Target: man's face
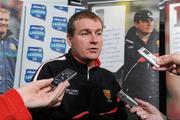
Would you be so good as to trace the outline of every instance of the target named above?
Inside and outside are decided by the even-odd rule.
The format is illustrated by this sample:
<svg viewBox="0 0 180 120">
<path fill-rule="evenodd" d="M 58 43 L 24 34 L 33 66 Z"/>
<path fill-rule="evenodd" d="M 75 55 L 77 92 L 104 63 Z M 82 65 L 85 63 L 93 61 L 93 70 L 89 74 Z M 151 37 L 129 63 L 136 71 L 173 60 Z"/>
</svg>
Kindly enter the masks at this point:
<svg viewBox="0 0 180 120">
<path fill-rule="evenodd" d="M 0 37 L 2 38 L 6 35 L 9 22 L 9 14 L 7 13 L 1 13 L 0 11 Z"/>
<path fill-rule="evenodd" d="M 135 25 L 139 32 L 143 34 L 150 34 L 153 30 L 154 26 L 154 22 L 152 18 L 151 20 L 150 18 L 146 20 L 139 20 L 138 24 L 136 21 Z"/>
<path fill-rule="evenodd" d="M 76 58 L 82 62 L 86 63 L 94 60 L 98 58 L 100 54 L 102 47 L 103 42 L 102 31 L 102 25 L 100 21 L 98 20 L 94 20 L 87 18 L 83 18 L 76 20 L 74 23 L 75 29 L 74 36 L 72 36 L 68 35 L 68 39 L 67 37 L 68 42 L 71 47 L 73 53 L 76 57 Z"/>
</svg>

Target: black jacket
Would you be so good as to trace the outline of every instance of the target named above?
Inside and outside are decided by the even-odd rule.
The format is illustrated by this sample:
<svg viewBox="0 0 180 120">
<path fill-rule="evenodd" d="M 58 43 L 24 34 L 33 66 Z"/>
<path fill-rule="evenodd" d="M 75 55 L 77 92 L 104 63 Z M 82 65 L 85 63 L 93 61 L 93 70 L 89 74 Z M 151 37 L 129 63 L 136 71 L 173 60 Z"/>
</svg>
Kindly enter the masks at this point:
<svg viewBox="0 0 180 120">
<path fill-rule="evenodd" d="M 70 51 L 68 53 L 56 59 L 53 59 L 41 65 L 32 79 L 37 80 L 47 78 L 51 78 L 56 76 L 61 72 L 66 69 L 71 69 L 79 73 L 70 81 L 70 86 L 66 90 L 63 100 L 60 106 L 55 108 L 50 108 L 36 109 L 32 111 L 33 120 L 66 120 L 74 118 L 80 119 L 84 119 L 89 120 L 87 119 L 112 120 L 126 120 L 126 114 L 124 105 L 122 101 L 118 102 L 116 95 L 120 88 L 111 72 L 105 69 L 99 67 L 100 63 L 97 62 L 97 66 L 88 70 L 86 65 L 78 62 L 72 55 Z"/>
<path fill-rule="evenodd" d="M 137 51 L 139 48 L 144 47 L 146 48 L 154 54 L 159 54 L 159 33 L 154 29 L 150 36 L 149 40 L 148 41 L 146 45 L 136 34 L 137 30 L 135 27 L 132 27 L 127 33 L 125 41 L 125 59 L 123 68 L 124 72 L 123 75 L 123 88 L 124 92 L 125 92 L 132 97 L 136 97 L 142 99 L 151 103 L 157 107 L 159 107 L 159 72 L 153 70 L 151 65 L 147 60 L 143 59 L 139 53 Z"/>
</svg>

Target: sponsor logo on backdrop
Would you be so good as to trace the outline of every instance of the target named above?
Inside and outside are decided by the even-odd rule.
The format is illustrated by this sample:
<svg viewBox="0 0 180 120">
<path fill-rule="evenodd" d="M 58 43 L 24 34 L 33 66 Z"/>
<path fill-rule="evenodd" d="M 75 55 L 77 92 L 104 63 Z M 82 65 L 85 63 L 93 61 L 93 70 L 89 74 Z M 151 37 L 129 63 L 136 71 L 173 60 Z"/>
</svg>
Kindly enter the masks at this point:
<svg viewBox="0 0 180 120">
<path fill-rule="evenodd" d="M 53 17 L 52 26 L 52 28 L 59 31 L 66 32 L 67 30 L 67 18 L 63 17 Z"/>
<path fill-rule="evenodd" d="M 68 12 L 68 7 L 60 6 L 53 6 L 57 9 L 65 12 Z"/>
<path fill-rule="evenodd" d="M 43 49 L 39 47 L 28 47 L 27 58 L 28 60 L 33 61 L 40 63 L 42 62 L 43 56 Z"/>
<path fill-rule="evenodd" d="M 26 69 L 26 72 L 24 77 L 26 77 L 24 79 L 26 83 L 31 82 L 32 78 L 36 71 L 35 69 Z"/>
<path fill-rule="evenodd" d="M 60 52 L 61 53 L 65 53 L 66 47 L 66 40 L 63 38 L 52 38 L 51 40 L 50 47 L 53 51 Z"/>
<path fill-rule="evenodd" d="M 29 37 L 37 40 L 44 41 L 45 33 L 45 27 L 43 26 L 34 25 L 30 25 L 29 33 Z"/>
<path fill-rule="evenodd" d="M 79 12 L 83 10 L 85 9 L 76 8 L 75 10 L 75 14 L 77 12 Z"/>
<path fill-rule="evenodd" d="M 45 5 L 33 4 L 32 4 L 30 12 L 30 14 L 34 17 L 45 20 L 46 18 L 47 13 L 46 6 Z"/>
</svg>

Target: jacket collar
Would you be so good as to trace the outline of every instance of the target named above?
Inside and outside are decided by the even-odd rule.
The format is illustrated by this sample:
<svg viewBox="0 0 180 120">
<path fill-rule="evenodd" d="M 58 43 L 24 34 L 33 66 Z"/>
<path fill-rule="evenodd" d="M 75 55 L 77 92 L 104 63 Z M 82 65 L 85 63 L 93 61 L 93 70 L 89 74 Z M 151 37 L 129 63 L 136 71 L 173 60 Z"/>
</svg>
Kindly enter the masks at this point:
<svg viewBox="0 0 180 120">
<path fill-rule="evenodd" d="M 78 59 L 77 61 L 77 59 L 74 55 L 73 53 L 72 55 L 71 48 L 68 52 L 68 53 L 66 57 L 69 58 L 71 63 L 73 63 L 73 65 L 75 65 L 77 67 L 81 69 L 86 69 L 87 71 L 88 67 L 87 64 L 84 63 L 79 61 Z M 98 59 L 94 60 L 94 67 L 93 68 L 99 67 L 101 64 L 100 60 L 97 58 Z M 92 68 L 91 67 L 91 69 L 92 69 Z"/>
<path fill-rule="evenodd" d="M 0 40 L 5 40 L 14 33 L 10 32 L 12 31 L 8 29 L 6 35 L 2 38 L 0 38 Z"/>
</svg>

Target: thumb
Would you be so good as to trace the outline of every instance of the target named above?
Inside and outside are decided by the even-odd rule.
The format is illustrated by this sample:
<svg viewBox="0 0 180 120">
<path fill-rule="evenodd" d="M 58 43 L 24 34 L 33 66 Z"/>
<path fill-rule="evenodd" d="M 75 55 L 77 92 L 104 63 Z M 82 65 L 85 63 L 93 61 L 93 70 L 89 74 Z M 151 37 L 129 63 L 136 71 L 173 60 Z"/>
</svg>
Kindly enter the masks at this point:
<svg viewBox="0 0 180 120">
<path fill-rule="evenodd" d="M 36 85 L 36 87 L 37 85 L 39 89 L 49 86 L 50 86 L 51 82 L 52 82 L 53 78 L 49 78 L 51 79 L 44 79 L 36 81 L 34 81 Z M 33 84 L 34 84 L 34 83 L 33 82 Z"/>
<path fill-rule="evenodd" d="M 55 100 L 61 96 L 64 92 L 66 88 L 70 85 L 68 81 L 67 80 L 63 82 L 58 85 L 55 89 L 50 96 L 50 100 L 52 101 Z"/>
</svg>

